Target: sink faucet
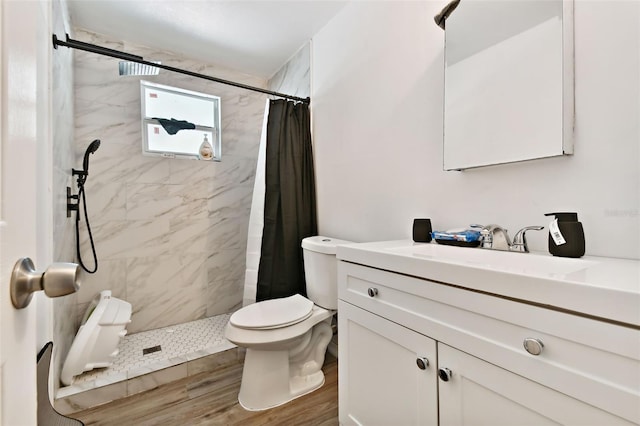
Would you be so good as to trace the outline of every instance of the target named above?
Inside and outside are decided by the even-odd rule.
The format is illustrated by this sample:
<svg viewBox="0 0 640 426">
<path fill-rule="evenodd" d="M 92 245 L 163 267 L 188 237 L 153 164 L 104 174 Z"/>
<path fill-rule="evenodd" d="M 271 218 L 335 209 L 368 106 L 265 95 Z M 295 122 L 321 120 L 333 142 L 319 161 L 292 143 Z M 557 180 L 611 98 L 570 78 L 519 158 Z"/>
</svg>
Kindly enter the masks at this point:
<svg viewBox="0 0 640 426">
<path fill-rule="evenodd" d="M 525 233 L 530 230 L 540 230 L 544 229 L 544 226 L 528 226 L 519 230 L 514 237 L 513 242 L 510 246 L 510 250 L 513 251 L 528 253 L 529 251 L 526 238 Z"/>
<path fill-rule="evenodd" d="M 482 247 L 496 250 L 509 251 L 509 248 L 511 245 L 510 239 L 508 235 L 507 229 L 495 224 L 490 224 L 492 225 L 483 226 L 481 230 L 482 240 Z"/>
<path fill-rule="evenodd" d="M 495 224 L 485 226 L 481 226 L 482 243 L 482 247 L 496 250 L 521 252 L 525 253 L 529 252 L 525 233 L 530 230 L 541 230 L 545 228 L 542 226 L 528 226 L 521 229 L 517 232 L 512 243 L 508 235 L 507 229 Z"/>
</svg>

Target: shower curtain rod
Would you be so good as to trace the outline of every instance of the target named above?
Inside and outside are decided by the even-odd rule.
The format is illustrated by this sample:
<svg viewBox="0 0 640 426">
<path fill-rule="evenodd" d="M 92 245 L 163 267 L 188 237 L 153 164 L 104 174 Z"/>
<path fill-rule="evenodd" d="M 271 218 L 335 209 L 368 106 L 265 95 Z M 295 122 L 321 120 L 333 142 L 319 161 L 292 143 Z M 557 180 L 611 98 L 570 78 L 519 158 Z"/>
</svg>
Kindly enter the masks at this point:
<svg viewBox="0 0 640 426">
<path fill-rule="evenodd" d="M 205 75 L 182 69 L 144 60 L 142 56 L 135 55 L 119 51 L 76 40 L 70 39 L 68 34 L 66 34 L 66 41 L 60 41 L 54 33 L 52 37 L 54 50 L 61 46 L 82 50 L 102 55 L 142 64 L 207 80 L 248 90 L 262 93 L 309 104 L 310 98 L 302 98 L 272 91 L 210 76 Z"/>
</svg>

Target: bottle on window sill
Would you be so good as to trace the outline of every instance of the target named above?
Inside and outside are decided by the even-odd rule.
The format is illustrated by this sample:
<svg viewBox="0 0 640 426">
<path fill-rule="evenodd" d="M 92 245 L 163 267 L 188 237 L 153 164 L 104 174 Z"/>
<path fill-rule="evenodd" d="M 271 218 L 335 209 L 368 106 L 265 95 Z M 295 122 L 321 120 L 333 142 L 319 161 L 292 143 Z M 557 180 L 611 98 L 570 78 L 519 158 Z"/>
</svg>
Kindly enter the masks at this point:
<svg viewBox="0 0 640 426">
<path fill-rule="evenodd" d="M 214 155 L 212 146 L 208 140 L 206 135 L 205 133 L 204 138 L 204 139 L 199 149 L 199 158 L 202 160 L 212 160 Z"/>
</svg>

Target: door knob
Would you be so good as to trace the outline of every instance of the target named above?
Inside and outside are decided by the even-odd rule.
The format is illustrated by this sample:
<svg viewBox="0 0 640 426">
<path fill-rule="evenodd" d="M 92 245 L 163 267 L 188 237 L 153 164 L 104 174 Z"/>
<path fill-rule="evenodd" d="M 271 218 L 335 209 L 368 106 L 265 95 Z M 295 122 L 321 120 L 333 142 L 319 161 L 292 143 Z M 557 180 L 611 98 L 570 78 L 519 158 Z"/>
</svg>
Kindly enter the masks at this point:
<svg viewBox="0 0 640 426">
<path fill-rule="evenodd" d="M 72 263 L 53 263 L 43 272 L 36 272 L 31 258 L 21 258 L 15 265 L 11 276 L 10 287 L 11 298 L 13 305 L 16 309 L 22 309 L 29 305 L 33 292 L 43 290 L 48 297 L 58 297 L 70 294 L 77 291 L 80 287 L 79 275 L 80 271 L 79 265 Z"/>
</svg>

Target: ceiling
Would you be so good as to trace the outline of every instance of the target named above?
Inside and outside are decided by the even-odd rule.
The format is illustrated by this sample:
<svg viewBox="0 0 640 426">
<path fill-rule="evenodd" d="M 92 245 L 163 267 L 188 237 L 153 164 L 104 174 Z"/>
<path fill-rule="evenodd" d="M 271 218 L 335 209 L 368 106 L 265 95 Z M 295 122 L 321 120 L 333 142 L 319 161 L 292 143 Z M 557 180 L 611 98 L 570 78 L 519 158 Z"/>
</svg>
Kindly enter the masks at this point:
<svg viewBox="0 0 640 426">
<path fill-rule="evenodd" d="M 283 65 L 346 4 L 346 0 L 92 0 L 67 0 L 72 26 L 109 36 L 117 40 L 127 41 L 153 48 L 173 52 L 208 63 L 220 65 L 258 77 L 269 78 Z"/>
</svg>

